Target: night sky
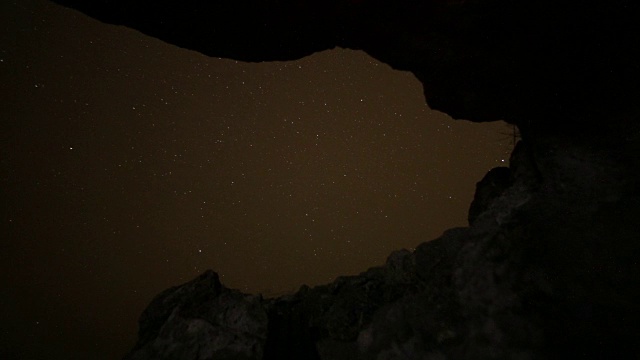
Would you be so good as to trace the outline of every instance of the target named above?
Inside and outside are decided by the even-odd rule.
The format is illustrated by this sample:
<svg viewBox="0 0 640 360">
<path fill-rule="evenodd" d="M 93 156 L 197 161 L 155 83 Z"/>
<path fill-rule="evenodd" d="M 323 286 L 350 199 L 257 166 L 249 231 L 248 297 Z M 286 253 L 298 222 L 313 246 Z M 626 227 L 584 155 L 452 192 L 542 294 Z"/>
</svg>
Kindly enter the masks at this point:
<svg viewBox="0 0 640 360">
<path fill-rule="evenodd" d="M 505 123 L 477 124 L 454 120 L 425 106 L 421 85 L 410 73 L 396 71 L 359 51 L 338 49 L 319 53 L 298 61 L 255 64 L 212 58 L 167 44 L 126 28 L 106 25 L 43 0 L 19 0 L 0 3 L 0 83 L 1 101 L 0 186 L 2 190 L 0 270 L 0 358 L 118 359 L 134 344 L 139 314 L 158 292 L 189 280 L 209 268 L 218 272 L 226 286 L 271 297 L 295 291 L 303 284 L 316 285 L 381 264 L 390 252 L 436 238 L 447 228 L 466 225 L 466 215 L 476 184 L 491 167 L 505 165 L 512 146 Z"/>
</svg>

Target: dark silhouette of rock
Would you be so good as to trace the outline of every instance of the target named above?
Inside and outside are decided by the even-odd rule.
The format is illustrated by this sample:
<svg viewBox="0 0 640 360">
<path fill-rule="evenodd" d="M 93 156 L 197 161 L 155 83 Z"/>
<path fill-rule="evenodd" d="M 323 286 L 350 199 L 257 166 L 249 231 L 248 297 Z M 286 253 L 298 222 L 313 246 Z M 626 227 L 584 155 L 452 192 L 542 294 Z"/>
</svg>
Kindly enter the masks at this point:
<svg viewBox="0 0 640 360">
<path fill-rule="evenodd" d="M 53 0 L 60 4 L 73 7 L 106 22 L 128 26 L 165 41 L 209 55 L 247 61 L 292 60 L 336 46 L 362 50 L 397 69 L 412 71 L 424 85 L 425 96 L 431 108 L 443 111 L 454 117 L 478 121 L 505 120 L 517 124 L 523 132 L 533 125 L 571 131 L 606 116 L 610 119 L 628 114 L 640 92 L 637 43 L 640 43 L 640 24 L 637 20 L 639 4 L 626 0 L 591 1 L 515 0 L 435 0 L 415 1 L 365 0 L 361 1 L 333 0 L 320 2 L 309 0 L 267 0 L 231 1 L 164 0 L 151 3 L 138 0 Z"/>
<path fill-rule="evenodd" d="M 511 185 L 511 173 L 508 167 L 498 167 L 489 171 L 481 181 L 476 184 L 476 191 L 468 213 L 468 218 L 469 224 L 473 224 L 473 223 L 479 215 L 486 211 L 493 201 L 499 196 Z"/>
<path fill-rule="evenodd" d="M 220 282 L 217 274 L 212 271 L 207 271 L 195 279 L 181 286 L 169 289 L 158 295 L 144 311 L 139 322 L 140 326 L 138 343 L 126 359 L 235 359 L 262 359 L 267 335 L 268 319 L 260 297 L 242 294 L 238 291 L 225 288 Z"/>
<path fill-rule="evenodd" d="M 480 122 L 503 119 L 519 127 L 522 137 L 511 156 L 509 168 L 494 169 L 480 182 L 469 215 L 470 227 L 448 230 L 440 238 L 421 244 L 414 252 L 402 251 L 392 254 L 385 265 L 314 288 L 303 287 L 294 295 L 267 300 L 223 288 L 213 271 L 158 296 L 141 316 L 139 340 L 127 359 L 548 359 L 631 359 L 640 355 L 640 249 L 637 221 L 640 210 L 640 31 L 639 4 L 626 0 L 589 1 L 469 0 L 386 1 L 382 0 L 310 0 L 226 1 L 54 0 L 107 22 L 126 25 L 171 43 L 211 55 L 249 61 L 290 60 L 337 46 L 362 50 L 396 68 L 412 71 L 423 84 L 428 105 L 456 117 Z"/>
</svg>

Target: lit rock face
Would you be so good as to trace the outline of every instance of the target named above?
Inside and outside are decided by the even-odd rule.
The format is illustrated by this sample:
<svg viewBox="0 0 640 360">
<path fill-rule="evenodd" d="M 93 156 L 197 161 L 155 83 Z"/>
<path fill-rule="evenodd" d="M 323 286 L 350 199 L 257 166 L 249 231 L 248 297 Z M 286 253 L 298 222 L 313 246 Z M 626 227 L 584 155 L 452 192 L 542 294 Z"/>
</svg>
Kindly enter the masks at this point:
<svg viewBox="0 0 640 360">
<path fill-rule="evenodd" d="M 511 157 L 509 168 L 493 169 L 479 184 L 469 215 L 470 227 L 448 230 L 439 238 L 422 244 L 413 252 L 393 252 L 385 265 L 311 289 L 304 287 L 295 295 L 266 300 L 224 288 L 212 271 L 193 281 L 160 294 L 141 316 L 139 342 L 126 359 L 568 359 L 572 358 L 629 359 L 640 353 L 640 245 L 637 222 L 640 211 L 640 82 L 640 26 L 638 4 L 625 0 L 591 1 L 438 0 L 424 1 L 341 0 L 225 1 L 54 0 L 107 22 L 126 25 L 171 43 L 210 55 L 252 61 L 294 59 L 337 46 L 360 49 L 396 68 L 412 71 L 423 84 L 426 100 L 431 107 L 471 121 L 506 120 L 518 126 L 523 137 Z"/>
</svg>

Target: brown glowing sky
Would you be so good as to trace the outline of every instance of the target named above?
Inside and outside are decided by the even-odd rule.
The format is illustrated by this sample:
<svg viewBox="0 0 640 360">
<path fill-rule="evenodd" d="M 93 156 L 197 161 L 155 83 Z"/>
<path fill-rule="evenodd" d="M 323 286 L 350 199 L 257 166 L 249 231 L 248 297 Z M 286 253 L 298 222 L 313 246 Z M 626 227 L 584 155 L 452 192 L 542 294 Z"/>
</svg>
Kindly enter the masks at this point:
<svg viewBox="0 0 640 360">
<path fill-rule="evenodd" d="M 0 14 L 1 151 L 2 211 L 0 358 L 118 359 L 134 342 L 138 315 L 158 291 L 189 280 L 208 268 L 217 270 L 226 286 L 271 296 L 296 290 L 303 283 L 315 285 L 383 263 L 390 251 L 414 246 L 438 236 L 447 228 L 466 225 L 466 214 L 476 183 L 491 168 L 502 164 L 511 148 L 505 123 L 477 124 L 454 120 L 425 106 L 420 83 L 409 73 L 396 71 L 358 51 L 332 49 L 298 61 L 251 64 L 207 57 L 162 42 L 125 28 L 106 25 L 41 0 L 3 1 Z"/>
</svg>

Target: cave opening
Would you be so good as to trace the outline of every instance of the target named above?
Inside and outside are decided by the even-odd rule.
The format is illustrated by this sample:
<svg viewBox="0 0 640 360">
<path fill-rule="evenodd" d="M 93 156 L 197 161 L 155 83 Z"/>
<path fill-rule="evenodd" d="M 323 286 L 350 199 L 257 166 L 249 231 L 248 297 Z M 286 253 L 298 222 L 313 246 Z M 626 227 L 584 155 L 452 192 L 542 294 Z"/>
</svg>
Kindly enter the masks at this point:
<svg viewBox="0 0 640 360">
<path fill-rule="evenodd" d="M 421 85 L 412 74 L 395 70 L 360 51 L 334 48 L 293 62 L 249 63 L 211 58 L 152 39 L 130 29 L 105 25 L 44 1 L 33 1 L 13 7 L 3 43 L 7 44 L 1 66 L 13 67 L 5 85 L 14 89 L 6 107 L 8 139 L 4 164 L 13 172 L 6 185 L 11 221 L 11 244 L 6 254 L 21 263 L 32 263 L 29 271 L 6 270 L 24 283 L 36 285 L 30 296 L 60 299 L 58 308 L 35 306 L 25 318 L 65 322 L 65 309 L 74 307 L 80 316 L 67 330 L 108 343 L 120 343 L 123 336 L 132 342 L 137 316 L 159 291 L 191 279 L 208 268 L 218 271 L 225 286 L 270 297 L 297 290 L 303 284 L 314 286 L 382 264 L 391 251 L 413 247 L 439 236 L 446 229 L 464 225 L 476 183 L 492 167 L 506 165 L 512 147 L 507 124 L 459 122 L 426 107 Z M 83 319 L 96 317 L 96 313 L 109 314 L 92 322 L 94 330 L 84 328 Z M 54 279 L 49 275 L 51 267 L 58 270 Z"/>
<path fill-rule="evenodd" d="M 511 127 L 503 123 L 480 124 L 453 120 L 445 114 L 430 110 L 425 104 L 421 85 L 410 73 L 396 71 L 359 51 L 335 49 L 290 62 L 244 63 L 226 59 L 211 59 L 195 53 L 179 51 L 174 61 L 185 62 L 174 70 L 174 84 L 164 86 L 166 105 L 154 112 L 152 127 L 161 130 L 149 135 L 143 130 L 133 135 L 140 158 L 155 158 L 145 183 L 155 184 L 154 197 L 164 202 L 144 226 L 163 240 L 148 261 L 165 262 L 163 273 L 175 283 L 188 280 L 208 268 L 218 271 L 225 286 L 269 297 L 295 292 L 303 283 L 312 286 L 330 282 L 338 276 L 355 274 L 382 263 L 391 251 L 413 247 L 439 236 L 446 229 L 466 225 L 467 212 L 476 184 L 491 167 L 506 165 L 512 145 Z M 140 210 L 150 205 L 147 200 L 140 200 Z M 155 75 L 169 71 L 156 68 Z"/>
</svg>

